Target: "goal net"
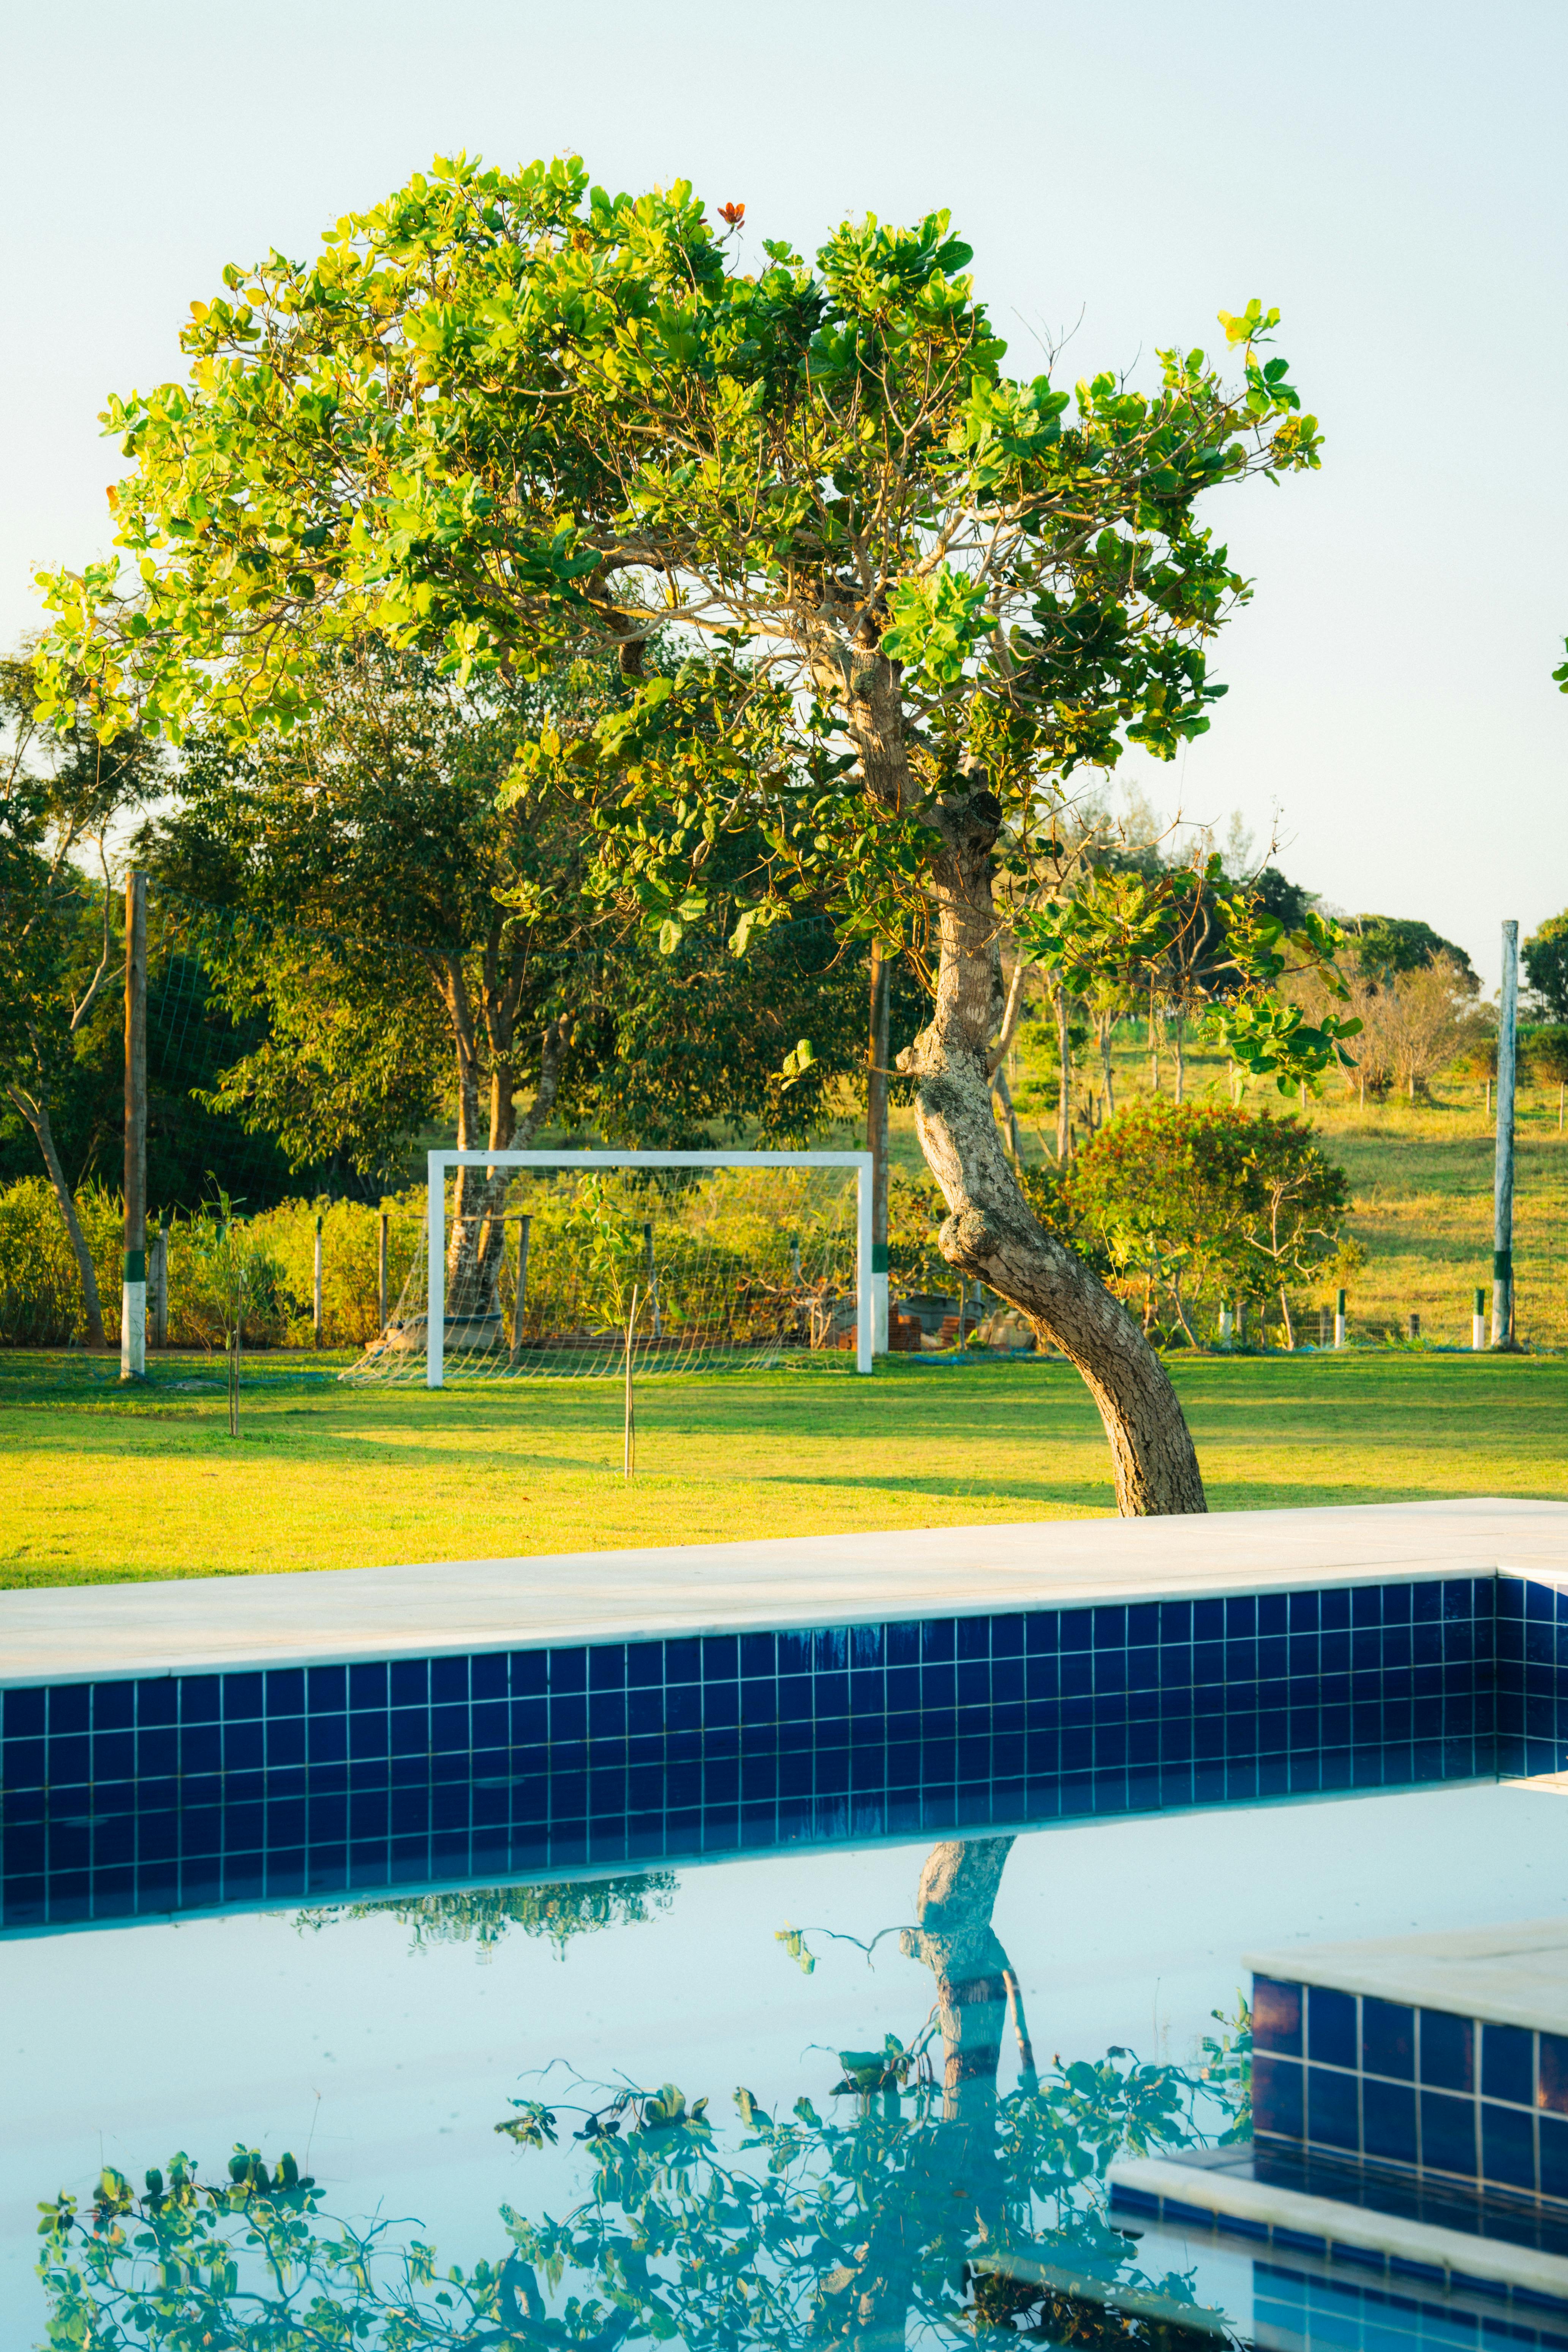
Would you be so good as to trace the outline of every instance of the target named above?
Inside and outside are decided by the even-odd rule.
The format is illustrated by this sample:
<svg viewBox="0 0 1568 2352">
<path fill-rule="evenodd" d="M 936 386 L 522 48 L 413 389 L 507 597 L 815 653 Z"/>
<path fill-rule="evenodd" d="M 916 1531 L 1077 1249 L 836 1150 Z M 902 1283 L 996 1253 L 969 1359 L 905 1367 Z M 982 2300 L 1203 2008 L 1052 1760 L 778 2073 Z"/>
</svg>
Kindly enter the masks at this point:
<svg viewBox="0 0 1568 2352">
<path fill-rule="evenodd" d="M 431 1153 L 426 1237 L 387 1325 L 345 1377 L 358 1381 L 445 1385 L 457 1381 L 623 1376 L 629 1347 L 636 1376 L 763 1367 L 795 1350 L 846 1352 L 858 1370 L 870 1370 L 869 1155 L 859 1153 L 582 1152 Z"/>
</svg>

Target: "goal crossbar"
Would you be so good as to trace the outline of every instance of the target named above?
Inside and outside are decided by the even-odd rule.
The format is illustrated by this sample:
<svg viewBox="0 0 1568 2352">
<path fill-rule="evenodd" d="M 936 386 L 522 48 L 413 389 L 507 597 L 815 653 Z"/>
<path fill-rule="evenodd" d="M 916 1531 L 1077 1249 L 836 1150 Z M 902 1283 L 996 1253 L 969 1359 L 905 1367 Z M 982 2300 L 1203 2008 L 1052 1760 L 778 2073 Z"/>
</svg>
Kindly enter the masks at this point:
<svg viewBox="0 0 1568 2352">
<path fill-rule="evenodd" d="M 446 1171 L 463 1167 L 585 1169 L 800 1167 L 835 1167 L 855 1171 L 857 1178 L 856 1325 L 858 1374 L 870 1374 L 873 1369 L 872 1213 L 872 1155 L 868 1151 L 759 1150 L 755 1151 L 630 1150 L 590 1150 L 574 1151 L 484 1150 L 433 1150 L 427 1154 L 428 1251 L 426 1328 L 426 1386 L 443 1388 L 446 1331 Z"/>
</svg>

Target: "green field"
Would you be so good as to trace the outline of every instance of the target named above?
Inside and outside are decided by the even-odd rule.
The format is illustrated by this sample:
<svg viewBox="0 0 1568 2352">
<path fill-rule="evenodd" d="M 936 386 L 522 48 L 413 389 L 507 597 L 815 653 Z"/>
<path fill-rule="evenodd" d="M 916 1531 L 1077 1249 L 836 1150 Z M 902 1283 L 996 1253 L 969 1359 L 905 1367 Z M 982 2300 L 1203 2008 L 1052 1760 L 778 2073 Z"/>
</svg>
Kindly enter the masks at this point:
<svg viewBox="0 0 1568 2352">
<path fill-rule="evenodd" d="M 0 1356 L 0 1586 L 44 1585 L 500 1556 L 646 1544 L 1109 1514 L 1112 1507 L 1106 1444 L 1081 1381 L 1062 1361 L 936 1367 L 889 1360 L 867 1381 L 821 1359 L 770 1373 L 647 1381 L 638 1401 L 638 1475 L 629 1486 L 621 1476 L 620 1400 L 615 1383 L 520 1382 L 498 1391 L 363 1390 L 337 1383 L 331 1363 L 260 1359 L 245 1393 L 242 1435 L 230 1439 L 221 1383 L 202 1359 L 160 1360 L 146 1391 L 121 1393 L 108 1362 Z M 1485 1494 L 1568 1497 L 1568 1360 L 1367 1352 L 1173 1360 L 1172 1370 L 1198 1440 L 1212 1507 L 1227 1510 Z"/>
<path fill-rule="evenodd" d="M 1431 1098 L 1412 1106 L 1398 1097 L 1361 1105 L 1337 1078 L 1304 1108 L 1260 1081 L 1249 1081 L 1245 1097 L 1249 1108 L 1296 1112 L 1311 1122 L 1328 1155 L 1346 1170 L 1351 1190 L 1350 1232 L 1366 1251 L 1366 1263 L 1350 1286 L 1352 1332 L 1375 1343 L 1405 1332 L 1410 1312 L 1420 1315 L 1423 1337 L 1439 1345 L 1468 1345 L 1473 1289 L 1491 1283 L 1495 1134 L 1480 1083 L 1456 1070 L 1434 1084 Z M 1561 1129 L 1558 1088 L 1526 1085 L 1521 1087 L 1516 1122 L 1515 1254 L 1517 1336 L 1530 1348 L 1568 1348 L 1568 1137 Z M 1036 1165 L 1052 1155 L 1056 1113 L 1041 1101 L 1042 1055 L 1025 1051 L 1016 1055 L 1016 1085 L 1026 1162 Z M 1185 1100 L 1225 1100 L 1230 1083 L 1223 1058 L 1195 1051 L 1187 1055 Z M 1142 1047 L 1124 1041 L 1113 1055 L 1118 1106 L 1149 1091 L 1149 1064 Z M 893 1150 L 897 1164 L 912 1176 L 924 1171 L 910 1110 L 894 1113 Z M 1098 1058 L 1084 1057 L 1076 1075 L 1075 1110 L 1081 1136 L 1089 1101 L 1100 1083 Z M 1173 1076 L 1168 1050 L 1162 1066 L 1162 1089 L 1169 1097 Z M 839 1142 L 858 1140 L 847 1123 Z M 1309 1314 L 1308 1339 L 1317 1337 Z"/>
</svg>

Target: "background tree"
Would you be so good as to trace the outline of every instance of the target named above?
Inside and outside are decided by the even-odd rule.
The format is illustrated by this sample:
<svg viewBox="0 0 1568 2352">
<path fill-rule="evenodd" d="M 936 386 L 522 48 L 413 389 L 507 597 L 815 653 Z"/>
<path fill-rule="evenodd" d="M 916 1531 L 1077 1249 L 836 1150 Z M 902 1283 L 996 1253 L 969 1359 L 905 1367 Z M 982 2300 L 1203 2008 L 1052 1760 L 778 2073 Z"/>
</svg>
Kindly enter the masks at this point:
<svg viewBox="0 0 1568 2352">
<path fill-rule="evenodd" d="M 1398 973 L 1383 987 L 1373 1011 L 1373 1021 L 1384 1026 L 1393 1074 L 1414 1106 L 1418 1093 L 1429 1096 L 1432 1078 L 1468 1048 L 1473 1047 L 1488 1031 L 1487 1020 L 1476 1002 L 1477 986 L 1472 974 L 1446 953 L 1438 953 L 1420 967 Z"/>
<path fill-rule="evenodd" d="M 15 659 L 0 665 L 0 723 L 5 738 L 4 769 L 0 771 L 0 1081 L 40 1153 L 68 1234 L 80 1280 L 89 1346 L 105 1346 L 102 1308 L 93 1264 L 57 1144 L 52 1114 L 61 1094 L 71 1087 L 79 1045 L 89 1039 L 94 1013 L 110 1009 L 113 984 L 124 970 L 123 924 L 116 925 L 110 836 L 118 822 L 155 791 L 159 762 L 154 746 L 132 728 L 102 741 L 82 717 L 62 731 L 44 723 L 33 666 Z M 98 869 L 91 882 L 81 869 L 85 858 Z"/>
<path fill-rule="evenodd" d="M 226 272 L 225 296 L 192 311 L 190 382 L 110 406 L 135 470 L 117 489 L 122 544 L 145 570 L 145 603 L 132 631 L 118 609 L 112 564 L 53 582 L 57 656 L 85 667 L 110 709 L 131 685 L 172 729 L 203 707 L 226 725 L 286 721 L 310 699 L 301 633 L 375 629 L 441 655 L 461 678 L 477 664 L 529 672 L 586 629 L 611 649 L 671 624 L 756 653 L 758 686 L 715 737 L 688 723 L 687 693 L 659 678 L 598 735 L 603 758 L 576 771 L 615 865 L 677 906 L 697 880 L 710 829 L 764 833 L 773 854 L 752 878 L 757 919 L 820 893 L 845 937 L 902 943 L 933 981 L 933 1017 L 905 1055 L 923 1150 L 950 1206 L 942 1245 L 952 1265 L 985 1280 L 1075 1360 L 1102 1412 L 1124 1512 L 1204 1508 L 1195 1454 L 1168 1378 L 1132 1320 L 1028 1210 L 998 1139 L 989 1087 L 997 870 L 1028 872 L 1071 770 L 1112 763 L 1129 740 L 1165 758 L 1208 724 L 1205 645 L 1248 588 L 1195 509 L 1224 482 L 1315 467 L 1320 441 L 1268 341 L 1276 313 L 1221 314 L 1242 375 L 1230 389 L 1200 350 L 1167 350 L 1150 394 L 1104 372 L 1068 392 L 1011 377 L 944 214 L 900 231 L 870 218 L 837 229 L 811 266 L 776 242 L 754 273 L 731 259 L 688 186 L 612 199 L 573 161 L 504 174 L 457 161 L 338 226 L 315 260 Z M 1254 1018 L 1247 1051 L 1287 1080 L 1333 1051 Z"/>
<path fill-rule="evenodd" d="M 1526 981 L 1539 1012 L 1551 1023 L 1568 1023 L 1568 911 L 1547 919 L 1536 932 L 1523 942 L 1521 955 Z"/>
<path fill-rule="evenodd" d="M 1554 1024 L 1535 1028 L 1525 1034 L 1521 1042 L 1531 1074 L 1539 1081 L 1563 1087 L 1568 1084 L 1568 1024 Z"/>
<path fill-rule="evenodd" d="M 1397 1083 L 1412 1103 L 1429 1092 L 1432 1079 L 1460 1055 L 1474 1054 L 1485 1042 L 1490 1015 L 1479 1000 L 1479 982 L 1468 960 L 1422 922 L 1357 918 L 1345 935 L 1342 983 L 1350 1008 L 1360 1024 L 1353 1064 L 1344 1068 L 1345 1084 L 1356 1089 L 1363 1103 L 1369 1089 L 1379 1099 Z M 1321 976 L 1309 971 L 1287 983 L 1289 992 L 1310 1015 L 1320 1014 L 1332 1004 Z"/>
<path fill-rule="evenodd" d="M 794 1139 L 818 1119 L 834 1087 L 864 1055 L 858 982 L 821 917 L 780 927 L 754 959 L 728 952 L 723 884 L 728 836 L 716 840 L 706 919 L 680 921 L 666 908 L 669 951 L 660 954 L 638 902 L 619 908 L 596 890 L 592 814 L 566 792 L 498 795 L 525 741 L 569 740 L 627 694 L 616 667 L 576 662 L 538 682 L 479 677 L 465 687 L 375 639 L 326 656 L 313 709 L 287 735 L 242 743 L 211 736 L 186 743 L 176 810 L 145 837 L 143 856 L 176 888 L 237 915 L 207 961 L 223 1008 L 258 1042 L 229 1062 L 211 1099 L 258 1132 L 277 1135 L 297 1167 L 339 1154 L 364 1171 L 385 1164 L 455 1097 L 458 1149 L 527 1147 L 552 1121 L 586 1124 L 613 1141 L 701 1146 L 725 1119 L 759 1119 L 765 1136 Z M 496 1312 L 507 1171 L 460 1170 L 448 1251 L 447 1296 L 457 1316 Z M 817 1050 L 800 1085 L 784 1087 L 780 1065 L 807 1028 Z"/>
<path fill-rule="evenodd" d="M 1381 982 L 1405 973 L 1424 970 L 1441 958 L 1455 966 L 1466 989 L 1479 992 L 1479 981 L 1464 950 L 1437 933 L 1422 919 L 1364 914 L 1344 919 L 1343 929 L 1360 971 L 1372 981 Z"/>
</svg>

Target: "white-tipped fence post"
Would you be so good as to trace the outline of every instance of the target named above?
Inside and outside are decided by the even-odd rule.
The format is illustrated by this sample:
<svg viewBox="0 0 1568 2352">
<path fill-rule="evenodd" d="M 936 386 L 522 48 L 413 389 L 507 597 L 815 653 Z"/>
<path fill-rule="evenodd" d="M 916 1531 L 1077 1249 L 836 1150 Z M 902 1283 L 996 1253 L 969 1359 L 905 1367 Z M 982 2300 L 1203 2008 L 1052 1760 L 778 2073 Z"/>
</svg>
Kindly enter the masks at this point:
<svg viewBox="0 0 1568 2352">
<path fill-rule="evenodd" d="M 433 1151 L 427 1157 L 427 1236 L 428 1260 L 426 1295 L 426 1385 L 433 1390 L 444 1386 L 445 1265 L 445 1167 L 447 1155 Z"/>
<path fill-rule="evenodd" d="M 1478 1286 L 1474 1292 L 1472 1319 L 1471 1347 L 1473 1351 L 1484 1351 L 1487 1345 L 1486 1313 L 1486 1292 L 1484 1286 Z"/>
<path fill-rule="evenodd" d="M 1345 1289 L 1342 1288 L 1337 1291 L 1334 1325 L 1334 1349 L 1343 1349 L 1347 1343 L 1347 1318 L 1346 1314 L 1347 1299 Z"/>
</svg>

